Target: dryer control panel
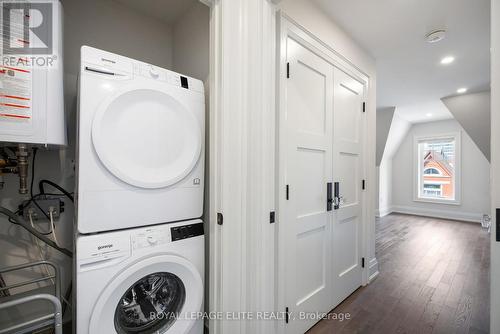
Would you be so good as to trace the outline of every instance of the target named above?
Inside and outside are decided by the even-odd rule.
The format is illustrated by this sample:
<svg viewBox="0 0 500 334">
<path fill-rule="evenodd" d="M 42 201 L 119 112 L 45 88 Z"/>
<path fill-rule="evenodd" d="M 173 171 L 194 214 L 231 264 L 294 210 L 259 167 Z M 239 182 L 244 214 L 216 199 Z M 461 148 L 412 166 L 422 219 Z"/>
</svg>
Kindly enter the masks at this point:
<svg viewBox="0 0 500 334">
<path fill-rule="evenodd" d="M 197 92 L 204 93 L 203 83 L 199 80 L 185 76 L 175 72 L 162 68 L 152 65 L 140 62 L 138 62 L 133 65 L 135 74 L 147 79 L 156 80 L 163 82 L 179 87 Z"/>
</svg>

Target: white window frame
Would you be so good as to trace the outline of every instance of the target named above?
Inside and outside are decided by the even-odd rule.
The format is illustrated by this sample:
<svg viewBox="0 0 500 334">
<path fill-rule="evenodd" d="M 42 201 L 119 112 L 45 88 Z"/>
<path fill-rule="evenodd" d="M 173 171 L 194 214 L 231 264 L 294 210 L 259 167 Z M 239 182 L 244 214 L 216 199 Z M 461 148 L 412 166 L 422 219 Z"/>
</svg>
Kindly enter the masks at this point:
<svg viewBox="0 0 500 334">
<path fill-rule="evenodd" d="M 422 202 L 455 205 L 461 205 L 461 149 L 461 131 L 457 132 L 434 135 L 424 136 L 415 136 L 414 139 L 413 165 L 414 183 L 414 196 L 413 200 L 416 202 Z M 421 164 L 422 162 L 419 150 L 419 143 L 427 141 L 445 140 L 446 139 L 453 139 L 455 142 L 455 174 L 453 179 L 455 192 L 455 198 L 450 200 L 446 199 L 437 199 L 420 196 L 420 187 L 423 187 L 423 180 L 422 176 L 423 170 Z"/>
</svg>

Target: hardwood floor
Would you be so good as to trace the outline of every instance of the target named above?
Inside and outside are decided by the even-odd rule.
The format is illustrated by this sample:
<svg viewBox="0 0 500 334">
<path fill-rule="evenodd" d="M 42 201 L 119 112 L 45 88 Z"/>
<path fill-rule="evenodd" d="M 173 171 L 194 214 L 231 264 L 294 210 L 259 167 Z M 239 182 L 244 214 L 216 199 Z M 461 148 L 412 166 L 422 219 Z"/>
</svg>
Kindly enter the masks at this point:
<svg viewBox="0 0 500 334">
<path fill-rule="evenodd" d="M 393 214 L 376 221 L 376 250 L 380 274 L 371 284 L 356 291 L 332 312 L 350 314 L 350 320 L 339 321 L 333 319 L 323 320 L 307 332 L 310 334 L 345 333 L 389 334 L 394 333 L 433 333 L 437 334 L 456 333 L 489 333 L 489 283 L 490 248 L 489 235 L 478 224 L 396 214 Z"/>
</svg>

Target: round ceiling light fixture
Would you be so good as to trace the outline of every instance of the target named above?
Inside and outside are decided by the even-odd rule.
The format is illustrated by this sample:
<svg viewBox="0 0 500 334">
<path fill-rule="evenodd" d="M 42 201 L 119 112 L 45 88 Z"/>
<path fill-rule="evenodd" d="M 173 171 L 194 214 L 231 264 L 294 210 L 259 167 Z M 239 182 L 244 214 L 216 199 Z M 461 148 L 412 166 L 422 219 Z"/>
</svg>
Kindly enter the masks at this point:
<svg viewBox="0 0 500 334">
<path fill-rule="evenodd" d="M 437 29 L 439 30 L 434 30 L 426 34 L 425 38 L 428 43 L 436 43 L 442 40 L 446 37 L 446 30 L 442 29 Z"/>
</svg>

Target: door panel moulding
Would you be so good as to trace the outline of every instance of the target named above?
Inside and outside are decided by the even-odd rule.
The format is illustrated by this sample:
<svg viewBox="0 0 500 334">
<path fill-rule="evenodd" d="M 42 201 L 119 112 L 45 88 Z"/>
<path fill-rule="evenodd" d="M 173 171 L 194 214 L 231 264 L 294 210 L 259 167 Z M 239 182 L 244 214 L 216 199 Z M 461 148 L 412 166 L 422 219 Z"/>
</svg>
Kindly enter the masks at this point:
<svg viewBox="0 0 500 334">
<path fill-rule="evenodd" d="M 277 81 L 278 86 L 277 105 L 278 122 L 277 129 L 278 142 L 282 142 L 286 139 L 280 124 L 284 124 L 284 112 L 286 104 L 286 76 L 287 72 L 286 41 L 289 37 L 303 45 L 333 65 L 365 85 L 368 107 L 363 127 L 364 133 L 375 135 L 374 123 L 375 118 L 374 97 L 373 91 L 375 83 L 371 82 L 370 76 L 331 47 L 319 39 L 313 34 L 289 17 L 281 11 L 277 12 L 279 44 L 277 48 L 278 52 Z M 375 144 L 368 141 L 369 137 L 365 136 L 363 150 L 366 157 L 364 162 L 363 173 L 367 186 L 367 190 L 363 192 L 363 202 L 365 203 L 362 214 L 363 219 L 362 230 L 362 243 L 361 256 L 368 259 L 368 265 L 363 270 L 362 284 L 366 285 L 378 275 L 378 263 L 376 259 L 369 256 L 370 249 L 374 249 L 374 220 L 375 214 L 372 200 L 375 196 L 375 165 Z M 286 278 L 285 267 L 285 235 L 277 223 L 277 259 L 275 283 L 276 287 L 276 303 L 278 311 L 285 310 L 286 305 L 285 294 L 285 283 Z M 277 149 L 278 173 L 276 199 L 278 217 L 282 217 L 285 204 L 285 181 L 283 174 L 286 155 L 278 143 Z M 285 333 L 286 329 L 284 321 L 277 324 L 277 333 Z M 293 68 L 289 74 L 293 77 Z"/>
</svg>

